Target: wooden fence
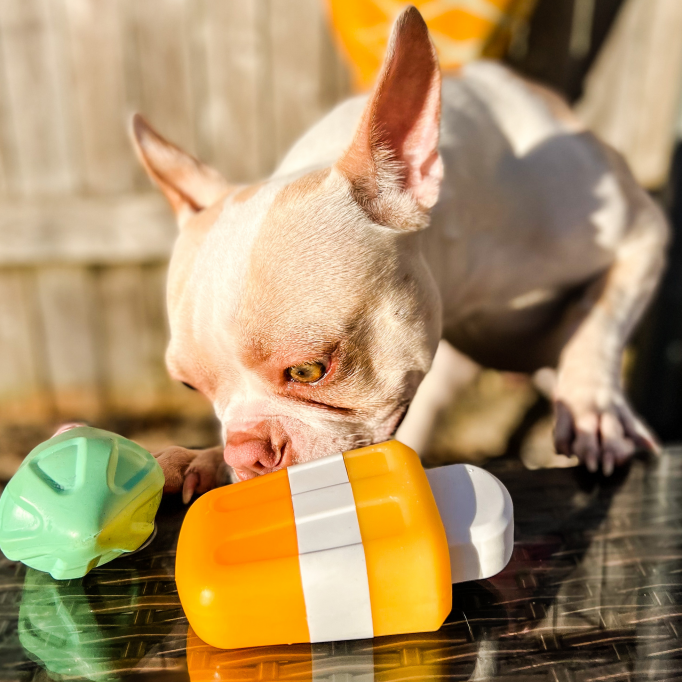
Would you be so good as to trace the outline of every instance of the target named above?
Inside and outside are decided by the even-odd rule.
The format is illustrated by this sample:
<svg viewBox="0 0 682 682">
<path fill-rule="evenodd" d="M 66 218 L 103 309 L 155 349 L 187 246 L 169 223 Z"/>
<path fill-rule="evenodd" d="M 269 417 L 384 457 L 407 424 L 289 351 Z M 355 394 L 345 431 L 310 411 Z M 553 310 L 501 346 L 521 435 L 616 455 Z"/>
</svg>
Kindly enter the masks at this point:
<svg viewBox="0 0 682 682">
<path fill-rule="evenodd" d="M 170 213 L 138 167 L 126 135 L 127 117 L 139 110 L 164 135 L 219 169 L 231 181 L 249 181 L 269 173 L 295 138 L 349 91 L 347 72 L 329 34 L 322 0 L 1 0 L 0 5 L 0 422 L 20 422 L 67 418 L 97 419 L 110 414 L 143 414 L 206 410 L 203 401 L 168 379 L 162 360 L 167 336 L 163 296 L 166 264 L 176 231 Z"/>
</svg>

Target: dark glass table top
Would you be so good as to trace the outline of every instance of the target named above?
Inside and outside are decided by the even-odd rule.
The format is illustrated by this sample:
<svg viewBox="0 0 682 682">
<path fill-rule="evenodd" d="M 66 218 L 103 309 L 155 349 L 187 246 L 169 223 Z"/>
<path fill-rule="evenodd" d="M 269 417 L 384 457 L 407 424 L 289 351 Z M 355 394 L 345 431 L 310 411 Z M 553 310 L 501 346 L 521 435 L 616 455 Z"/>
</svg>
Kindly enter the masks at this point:
<svg viewBox="0 0 682 682">
<path fill-rule="evenodd" d="M 352 682 L 415 680 L 477 680 L 618 681 L 682 679 L 682 450 L 669 450 L 658 459 L 638 460 L 611 479 L 594 478 L 581 469 L 526 471 L 516 459 L 500 459 L 487 467 L 507 485 L 515 504 L 516 539 L 513 557 L 505 571 L 491 580 L 453 586 L 453 610 L 439 632 L 328 644 L 300 645 L 222 651 L 206 646 L 188 628 L 173 581 L 174 550 L 184 510 L 175 500 L 165 500 L 157 518 L 158 535 L 146 549 L 95 570 L 81 580 L 53 581 L 49 576 L 3 559 L 0 564 L 0 680 L 138 680 L 142 681 L 317 680 Z"/>
</svg>

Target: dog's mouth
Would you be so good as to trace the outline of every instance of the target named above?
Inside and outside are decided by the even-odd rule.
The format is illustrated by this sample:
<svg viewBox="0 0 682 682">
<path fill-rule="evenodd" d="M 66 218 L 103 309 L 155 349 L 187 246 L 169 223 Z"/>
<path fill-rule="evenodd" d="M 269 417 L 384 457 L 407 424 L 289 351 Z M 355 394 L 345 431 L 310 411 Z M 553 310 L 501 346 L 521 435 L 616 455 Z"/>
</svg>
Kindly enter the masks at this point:
<svg viewBox="0 0 682 682">
<path fill-rule="evenodd" d="M 384 422 L 382 427 L 374 434 L 363 436 L 359 434 L 349 442 L 345 438 L 343 444 L 332 445 L 328 448 L 328 452 L 315 453 L 312 458 L 310 452 L 304 453 L 301 462 L 306 462 L 336 453 L 340 451 L 348 451 L 373 445 L 394 438 L 397 431 L 404 420 L 409 408 L 409 400 L 396 406 Z M 232 466 L 235 476 L 240 482 L 245 481 L 284 469 L 296 464 L 293 442 L 287 437 L 278 449 L 278 456 L 274 463 L 269 463 L 267 467 L 259 463 L 244 468 Z"/>
</svg>

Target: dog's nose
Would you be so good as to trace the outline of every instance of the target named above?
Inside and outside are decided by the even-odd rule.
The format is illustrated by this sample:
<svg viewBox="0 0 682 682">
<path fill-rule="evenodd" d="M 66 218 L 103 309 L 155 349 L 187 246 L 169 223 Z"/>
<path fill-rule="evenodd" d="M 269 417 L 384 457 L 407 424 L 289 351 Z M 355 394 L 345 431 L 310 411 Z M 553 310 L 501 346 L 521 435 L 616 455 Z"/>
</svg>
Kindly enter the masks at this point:
<svg viewBox="0 0 682 682">
<path fill-rule="evenodd" d="M 286 445 L 286 439 L 275 437 L 269 430 L 260 426 L 247 431 L 235 431 L 227 433 L 224 457 L 227 464 L 232 466 L 240 480 L 246 480 L 273 470 L 286 464 L 284 460 Z"/>
</svg>

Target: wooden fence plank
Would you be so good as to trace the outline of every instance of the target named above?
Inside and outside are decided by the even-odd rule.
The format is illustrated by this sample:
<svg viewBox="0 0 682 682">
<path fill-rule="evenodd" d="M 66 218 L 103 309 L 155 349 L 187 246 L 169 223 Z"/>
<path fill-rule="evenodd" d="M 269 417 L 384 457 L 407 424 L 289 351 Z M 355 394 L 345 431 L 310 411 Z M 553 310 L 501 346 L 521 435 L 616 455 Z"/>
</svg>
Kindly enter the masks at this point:
<svg viewBox="0 0 682 682">
<path fill-rule="evenodd" d="M 214 414 L 210 403 L 200 394 L 187 388 L 170 377 L 165 366 L 164 358 L 169 336 L 165 298 L 167 269 L 167 265 L 147 265 L 142 268 L 143 276 L 143 299 L 151 363 L 157 375 L 158 396 L 155 411 L 167 414 L 181 414 L 185 416 L 205 416 Z"/>
<path fill-rule="evenodd" d="M 4 149 L 2 143 L 0 143 L 0 195 L 6 195 L 7 193 L 9 181 L 7 176 L 8 172 L 7 168 L 8 164 L 7 154 L 6 154 Z M 2 115 L 0 112 L 0 118 Z"/>
<path fill-rule="evenodd" d="M 52 417 L 49 391 L 46 385 L 39 357 L 40 349 L 36 348 L 37 336 L 31 315 L 33 302 L 29 300 L 31 273 L 26 269 L 0 270 L 0 422 L 10 423 L 39 422 Z"/>
<path fill-rule="evenodd" d="M 90 272 L 84 267 L 43 267 L 37 273 L 39 306 L 45 335 L 47 361 L 57 414 L 64 419 L 95 420 L 102 412 L 100 374 L 98 369 L 97 350 L 98 345 L 94 283 Z"/>
<path fill-rule="evenodd" d="M 139 97 L 138 108 L 163 135 L 192 154 L 196 154 L 194 115 L 195 104 L 191 82 L 193 75 L 190 71 L 189 21 L 191 0 L 145 0 L 141 2 L 135 0 L 126 4 L 128 15 L 128 27 L 135 37 L 137 62 L 128 66 L 137 72 L 136 76 L 139 80 Z"/>
<path fill-rule="evenodd" d="M 69 125 L 63 85 L 64 71 L 56 34 L 60 28 L 52 15 L 57 6 L 49 4 L 48 0 L 4 0 L 0 5 L 0 39 L 8 98 L 17 146 L 21 191 L 24 195 L 33 196 L 71 191 L 75 185 L 69 137 Z"/>
<path fill-rule="evenodd" d="M 16 141 L 14 137 L 14 131 L 11 125 L 10 107 L 6 79 L 6 70 L 3 59 L 3 53 L 0 48 L 0 196 L 6 196 L 17 192 L 19 188 L 19 181 L 17 164 Z"/>
<path fill-rule="evenodd" d="M 177 233 L 177 226 L 165 201 L 158 192 L 107 197 L 81 198 L 61 198 L 0 203 L 0 266 L 13 265 L 69 263 L 91 264 L 122 263 L 138 263 L 168 259 Z"/>
<path fill-rule="evenodd" d="M 135 160 L 126 133 L 126 103 L 123 50 L 119 10 L 120 2 L 99 2 L 95 0 L 63 0 L 68 29 L 73 94 L 77 109 L 78 129 L 83 157 L 82 186 L 87 192 L 102 193 L 119 192 L 132 189 Z"/>
<path fill-rule="evenodd" d="M 353 89 L 352 81 L 349 64 L 341 51 L 334 44 L 336 67 L 336 89 L 337 103 L 342 101 L 356 94 Z"/>
<path fill-rule="evenodd" d="M 338 103 L 352 94 L 350 72 L 348 65 L 337 45 L 331 29 L 331 20 L 328 14 L 328 2 L 323 2 L 324 6 L 319 18 L 320 28 L 320 66 L 319 70 L 320 84 L 320 110 L 323 114 L 329 110 Z"/>
<path fill-rule="evenodd" d="M 324 25 L 322 7 L 320 0 L 273 0 L 270 9 L 270 25 L 272 40 L 272 82 L 274 97 L 275 131 L 275 145 L 277 160 L 281 159 L 295 140 L 313 123 L 319 118 L 322 112 L 322 79 L 321 63 Z"/>
<path fill-rule="evenodd" d="M 275 159 L 273 122 L 270 95 L 270 52 L 266 0 L 243 0 L 239 2 L 226 2 L 222 0 L 203 0 L 203 31 L 205 38 L 205 68 L 207 72 L 207 99 L 201 105 L 201 115 L 206 117 L 200 127 L 206 140 L 201 145 L 202 155 L 224 173 L 230 181 L 244 182 L 256 180 L 272 170 Z"/>
<path fill-rule="evenodd" d="M 101 308 L 101 324 L 103 383 L 105 388 L 107 411 L 117 414 L 151 413 L 157 405 L 159 374 L 159 357 L 154 357 L 157 350 L 151 343 L 153 333 L 146 317 L 144 302 L 145 296 L 142 266 L 133 265 L 106 268 L 98 274 L 98 304 Z"/>
</svg>

